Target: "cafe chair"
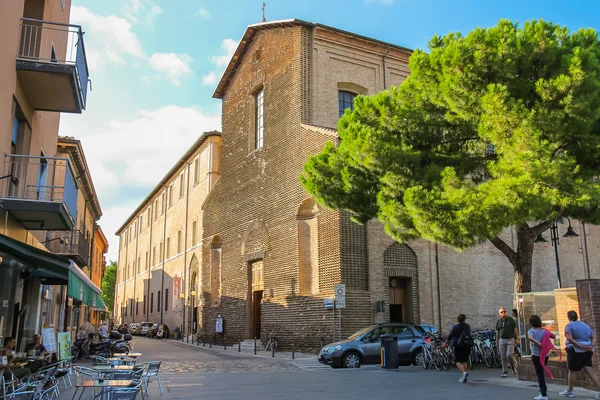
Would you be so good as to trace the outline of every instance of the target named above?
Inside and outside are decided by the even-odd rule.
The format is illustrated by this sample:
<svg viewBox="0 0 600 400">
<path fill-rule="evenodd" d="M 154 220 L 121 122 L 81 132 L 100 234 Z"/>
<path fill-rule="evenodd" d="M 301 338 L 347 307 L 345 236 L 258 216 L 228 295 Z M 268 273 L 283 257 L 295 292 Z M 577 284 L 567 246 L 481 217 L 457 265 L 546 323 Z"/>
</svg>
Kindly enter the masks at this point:
<svg viewBox="0 0 600 400">
<path fill-rule="evenodd" d="M 146 395 L 149 396 L 149 385 L 152 379 L 152 378 L 156 377 L 159 387 L 161 395 L 163 394 L 162 386 L 159 373 L 161 362 L 159 361 L 152 361 L 147 364 L 147 369 L 142 375 L 143 380 L 146 391 Z"/>
<path fill-rule="evenodd" d="M 110 388 L 108 392 L 111 400 L 135 400 L 138 394 L 141 390 L 139 386 L 136 388 Z"/>
<path fill-rule="evenodd" d="M 6 397 L 7 389 L 10 389 L 10 391 L 14 391 L 15 389 L 15 384 L 19 382 L 18 381 L 11 372 L 10 372 L 6 370 L 1 374 L 0 375 L 0 387 L 2 390 L 2 395 Z M 8 374 L 10 374 L 10 378 L 8 379 L 4 378 L 4 373 Z"/>
</svg>

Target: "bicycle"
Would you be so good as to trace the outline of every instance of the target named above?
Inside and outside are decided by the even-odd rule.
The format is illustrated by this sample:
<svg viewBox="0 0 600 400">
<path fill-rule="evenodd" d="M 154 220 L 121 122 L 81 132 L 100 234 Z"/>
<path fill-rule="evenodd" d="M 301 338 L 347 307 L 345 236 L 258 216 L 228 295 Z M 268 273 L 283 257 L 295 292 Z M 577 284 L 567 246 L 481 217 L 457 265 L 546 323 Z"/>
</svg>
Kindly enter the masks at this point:
<svg viewBox="0 0 600 400">
<path fill-rule="evenodd" d="M 276 337 L 272 336 L 270 336 L 266 346 L 265 347 L 265 351 L 267 352 L 272 350 L 276 351 L 278 343 L 278 341 Z"/>
</svg>

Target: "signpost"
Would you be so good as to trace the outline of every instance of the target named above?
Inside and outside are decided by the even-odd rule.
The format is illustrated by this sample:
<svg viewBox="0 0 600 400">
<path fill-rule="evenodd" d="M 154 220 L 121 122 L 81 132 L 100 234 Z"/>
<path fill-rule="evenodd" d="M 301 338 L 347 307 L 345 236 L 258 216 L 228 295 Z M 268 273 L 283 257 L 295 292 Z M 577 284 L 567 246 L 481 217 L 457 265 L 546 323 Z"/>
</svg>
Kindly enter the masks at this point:
<svg viewBox="0 0 600 400">
<path fill-rule="evenodd" d="M 338 310 L 339 335 L 341 341 L 342 335 L 341 309 L 345 307 L 345 301 L 346 291 L 345 284 L 334 284 L 335 300 L 335 306 Z M 334 312 L 335 315 L 335 309 Z"/>
<path fill-rule="evenodd" d="M 55 329 L 51 327 L 47 328 L 43 328 L 42 331 L 42 338 L 43 342 L 42 342 L 44 346 L 49 353 L 52 353 L 57 352 L 56 338 Z"/>
</svg>

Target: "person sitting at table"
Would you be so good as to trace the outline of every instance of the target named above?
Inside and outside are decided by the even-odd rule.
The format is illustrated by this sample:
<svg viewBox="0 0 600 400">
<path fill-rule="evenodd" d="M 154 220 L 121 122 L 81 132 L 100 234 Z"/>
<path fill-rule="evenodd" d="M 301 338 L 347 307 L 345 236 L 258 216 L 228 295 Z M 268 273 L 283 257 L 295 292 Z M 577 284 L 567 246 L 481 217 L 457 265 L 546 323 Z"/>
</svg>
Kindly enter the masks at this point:
<svg viewBox="0 0 600 400">
<path fill-rule="evenodd" d="M 34 334 L 32 343 L 26 344 L 25 351 L 28 356 L 41 357 L 39 356 L 46 357 L 49 353 L 41 342 L 41 336 L 38 334 Z M 47 365 L 47 362 L 43 359 L 38 360 L 31 360 L 27 363 L 26 367 L 30 369 L 33 373 L 34 372 Z"/>
<path fill-rule="evenodd" d="M 8 365 L 7 363 L 5 374 L 5 378 L 10 379 L 10 372 L 16 378 L 24 378 L 32 374 L 31 370 L 29 368 L 21 367 L 14 368 L 15 362 L 15 357 L 16 339 L 13 337 L 6 337 L 4 341 L 4 346 L 2 350 L 2 355 L 7 357 Z"/>
</svg>

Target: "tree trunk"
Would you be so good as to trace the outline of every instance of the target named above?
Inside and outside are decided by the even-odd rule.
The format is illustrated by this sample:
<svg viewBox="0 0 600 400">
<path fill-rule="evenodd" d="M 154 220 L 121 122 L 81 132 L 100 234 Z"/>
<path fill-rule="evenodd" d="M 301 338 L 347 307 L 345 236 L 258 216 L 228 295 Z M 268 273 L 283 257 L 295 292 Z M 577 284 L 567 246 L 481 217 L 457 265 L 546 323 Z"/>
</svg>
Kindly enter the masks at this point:
<svg viewBox="0 0 600 400">
<path fill-rule="evenodd" d="M 534 247 L 534 243 L 535 237 L 527 224 L 521 224 L 517 229 L 517 248 L 515 260 L 513 264 L 514 270 L 514 293 L 520 293 L 531 292 L 531 284 L 532 266 Z"/>
</svg>

